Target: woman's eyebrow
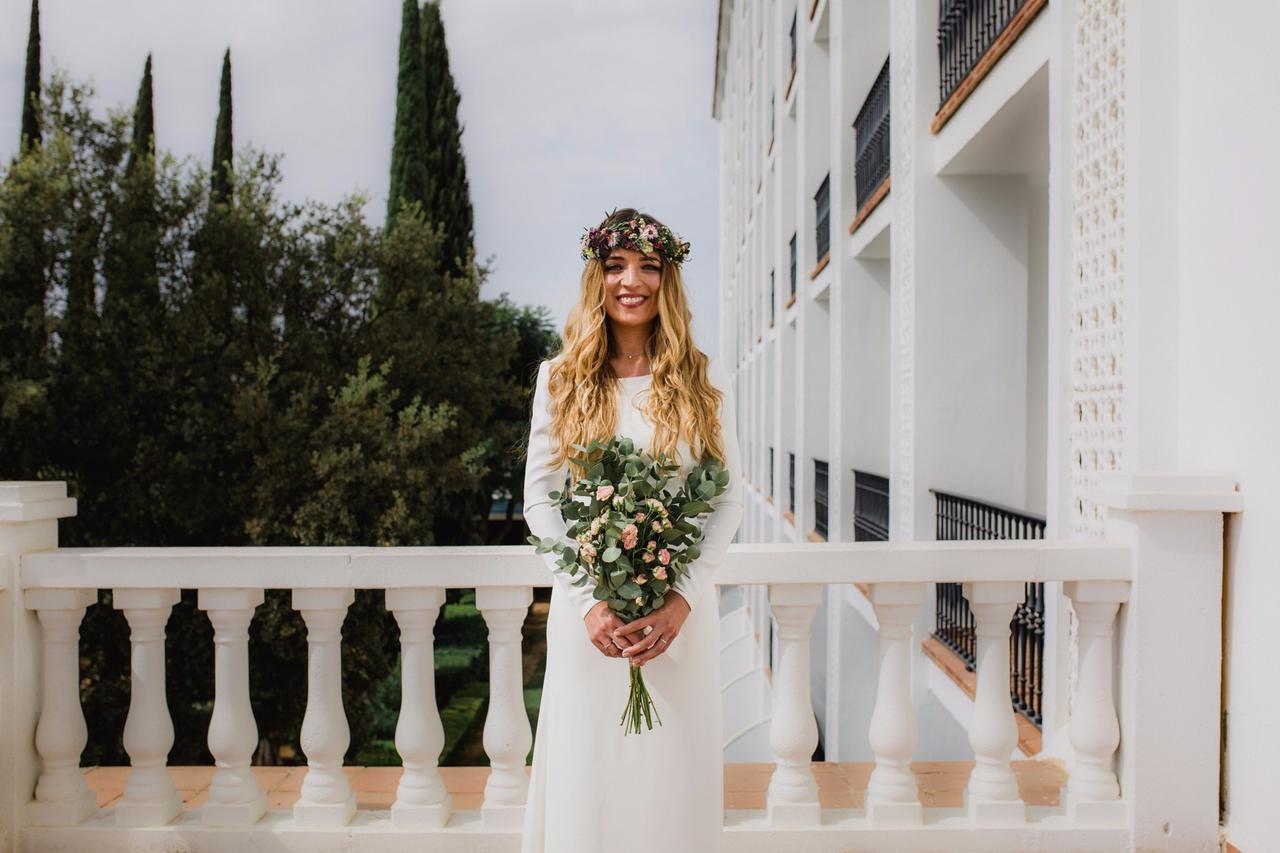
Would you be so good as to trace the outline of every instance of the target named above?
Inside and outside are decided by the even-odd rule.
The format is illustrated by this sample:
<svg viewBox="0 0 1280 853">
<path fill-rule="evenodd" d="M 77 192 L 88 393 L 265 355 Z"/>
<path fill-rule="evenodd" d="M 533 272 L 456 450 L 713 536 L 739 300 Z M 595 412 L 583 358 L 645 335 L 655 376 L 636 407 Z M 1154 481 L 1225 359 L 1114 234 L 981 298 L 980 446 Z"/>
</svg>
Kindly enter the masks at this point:
<svg viewBox="0 0 1280 853">
<path fill-rule="evenodd" d="M 653 255 L 644 255 L 641 260 L 649 261 L 653 261 L 657 262 L 659 259 Z M 627 259 L 623 256 L 616 254 L 609 256 L 608 260 L 625 260 Z"/>
</svg>

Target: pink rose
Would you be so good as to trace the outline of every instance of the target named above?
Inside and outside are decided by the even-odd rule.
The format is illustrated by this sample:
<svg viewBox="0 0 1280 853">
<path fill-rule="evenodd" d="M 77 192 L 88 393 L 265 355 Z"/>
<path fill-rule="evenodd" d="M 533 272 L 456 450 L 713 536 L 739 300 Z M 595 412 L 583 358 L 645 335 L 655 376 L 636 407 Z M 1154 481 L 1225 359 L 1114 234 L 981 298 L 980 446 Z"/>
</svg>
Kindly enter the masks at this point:
<svg viewBox="0 0 1280 853">
<path fill-rule="evenodd" d="M 638 537 L 638 528 L 633 524 L 628 524 L 621 531 L 622 544 L 625 549 L 630 549 L 635 547 Z"/>
<path fill-rule="evenodd" d="M 613 494 L 614 488 L 612 485 L 605 484 L 598 487 L 596 491 L 596 500 L 603 501 L 608 499 Z"/>
<path fill-rule="evenodd" d="M 635 582 L 642 585 L 647 582 L 648 578 L 643 573 L 635 575 Z"/>
<path fill-rule="evenodd" d="M 667 570 L 663 567 L 659 567 L 654 570 L 654 575 L 657 579 L 662 580 L 666 580 L 667 576 Z"/>
<path fill-rule="evenodd" d="M 643 522 L 645 518 L 645 512 L 635 512 L 634 519 L 638 522 Z"/>
<path fill-rule="evenodd" d="M 655 558 L 653 553 L 646 551 L 642 555 L 642 559 L 644 563 L 649 563 L 653 562 Z"/>
<path fill-rule="evenodd" d="M 663 548 L 658 553 L 658 558 L 661 564 L 665 566 L 669 564 L 671 556 L 667 549 Z"/>
<path fill-rule="evenodd" d="M 651 526 L 653 531 L 659 532 L 663 529 L 660 521 L 654 520 Z"/>
</svg>

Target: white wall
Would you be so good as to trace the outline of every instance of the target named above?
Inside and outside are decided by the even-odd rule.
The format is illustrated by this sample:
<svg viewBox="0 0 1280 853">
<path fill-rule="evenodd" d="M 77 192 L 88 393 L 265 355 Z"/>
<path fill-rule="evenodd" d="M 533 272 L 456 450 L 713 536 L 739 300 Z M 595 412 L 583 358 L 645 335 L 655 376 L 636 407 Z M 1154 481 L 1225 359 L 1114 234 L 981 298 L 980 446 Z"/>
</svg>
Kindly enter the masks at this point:
<svg viewBox="0 0 1280 853">
<path fill-rule="evenodd" d="M 1236 476 L 1244 496 L 1244 513 L 1227 519 L 1224 690 L 1228 715 L 1225 777 L 1227 838 L 1245 853 L 1269 850 L 1275 846 L 1274 809 L 1280 789 L 1274 779 L 1280 756 L 1275 709 L 1280 706 L 1280 670 L 1270 643 L 1280 594 L 1280 568 L 1275 537 L 1280 516 L 1280 306 L 1275 253 L 1280 231 L 1280 159 L 1280 87 L 1276 85 L 1274 35 L 1280 27 L 1280 4 L 1251 4 L 1246 18 L 1227 13 L 1221 5 L 1183 2 L 1178 30 L 1178 236 L 1168 248 L 1177 255 L 1179 304 L 1177 336 L 1178 465 L 1187 469 L 1216 469 Z"/>
</svg>

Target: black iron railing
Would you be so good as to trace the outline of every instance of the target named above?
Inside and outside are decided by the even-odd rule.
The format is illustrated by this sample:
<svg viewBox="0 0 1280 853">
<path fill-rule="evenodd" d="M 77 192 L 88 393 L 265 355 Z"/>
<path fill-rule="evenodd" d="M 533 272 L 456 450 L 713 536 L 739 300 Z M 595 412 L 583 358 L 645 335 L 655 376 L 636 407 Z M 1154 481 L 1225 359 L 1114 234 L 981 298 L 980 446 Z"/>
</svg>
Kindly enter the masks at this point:
<svg viewBox="0 0 1280 853">
<path fill-rule="evenodd" d="M 830 236 L 829 217 L 830 212 L 829 185 L 830 174 L 827 173 L 814 196 L 815 208 L 815 240 L 816 252 L 815 256 L 819 261 L 828 253 Z"/>
<path fill-rule="evenodd" d="M 939 0 L 938 44 L 940 77 L 940 105 L 944 104 L 1028 0 Z"/>
<path fill-rule="evenodd" d="M 776 108 L 775 104 L 776 94 L 776 90 L 771 92 L 770 107 L 770 136 L 769 134 L 770 146 L 773 142 L 775 137 L 776 119 Z"/>
<path fill-rule="evenodd" d="M 775 449 L 771 446 L 768 450 L 768 496 L 773 497 L 775 493 L 775 477 L 774 473 L 775 457 Z"/>
<path fill-rule="evenodd" d="M 826 538 L 828 534 L 828 509 L 829 469 L 828 462 L 814 459 L 814 507 L 815 513 L 814 528 L 815 532 Z"/>
<path fill-rule="evenodd" d="M 795 484 L 796 480 L 795 471 L 795 453 L 788 452 L 788 482 L 789 488 L 788 505 L 788 509 L 794 516 L 795 508 Z"/>
<path fill-rule="evenodd" d="M 889 480 L 885 477 L 854 469 L 854 541 L 887 541 L 889 537 Z"/>
<path fill-rule="evenodd" d="M 855 186 L 856 206 L 860 212 L 890 173 L 890 66 L 887 58 L 852 124 L 855 131 Z"/>
<path fill-rule="evenodd" d="M 794 232 L 789 244 L 790 256 L 790 296 L 795 296 L 797 283 L 797 236 Z"/>
<path fill-rule="evenodd" d="M 1011 622 L 1010 655 L 1010 692 L 1015 709 L 1038 727 L 1043 723 L 1041 706 L 1044 650 L 1044 584 L 1027 582 L 1024 602 L 1019 605 Z M 935 490 L 936 506 L 936 539 L 941 540 L 995 539 L 1044 539 L 1045 519 L 1019 511 L 962 496 Z M 968 669 L 974 670 L 976 660 L 976 635 L 974 618 L 959 584 L 938 583 L 937 588 L 936 623 L 934 637 L 957 653 L 965 662 Z"/>
</svg>

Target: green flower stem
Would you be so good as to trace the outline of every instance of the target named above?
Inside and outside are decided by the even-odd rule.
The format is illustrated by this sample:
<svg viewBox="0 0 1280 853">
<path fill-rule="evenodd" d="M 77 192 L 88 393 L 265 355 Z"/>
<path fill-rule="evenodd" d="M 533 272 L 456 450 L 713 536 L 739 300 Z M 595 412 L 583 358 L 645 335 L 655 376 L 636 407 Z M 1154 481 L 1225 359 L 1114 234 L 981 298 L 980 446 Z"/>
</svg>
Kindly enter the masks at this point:
<svg viewBox="0 0 1280 853">
<path fill-rule="evenodd" d="M 631 685 L 627 704 L 619 724 L 626 726 L 624 736 L 633 730 L 637 733 L 641 732 L 641 717 L 643 717 L 649 731 L 653 729 L 651 714 L 661 726 L 661 719 L 647 689 L 644 684 L 640 667 L 631 665 Z"/>
</svg>

